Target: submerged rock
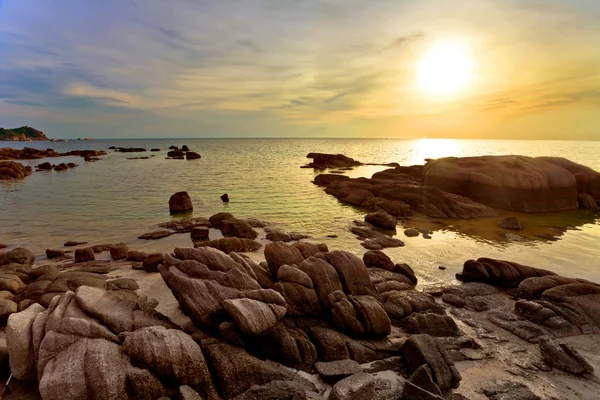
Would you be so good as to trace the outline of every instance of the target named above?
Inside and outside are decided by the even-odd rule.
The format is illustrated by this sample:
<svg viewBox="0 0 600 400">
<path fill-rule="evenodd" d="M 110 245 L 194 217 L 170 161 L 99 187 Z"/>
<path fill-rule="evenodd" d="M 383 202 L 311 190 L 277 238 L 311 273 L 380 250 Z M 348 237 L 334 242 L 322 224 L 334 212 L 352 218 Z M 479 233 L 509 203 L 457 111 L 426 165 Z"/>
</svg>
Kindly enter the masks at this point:
<svg viewBox="0 0 600 400">
<path fill-rule="evenodd" d="M 22 179 L 32 174 L 32 168 L 29 166 L 25 166 L 20 163 L 12 161 L 0 161 L 0 180 L 18 179 Z"/>
<path fill-rule="evenodd" d="M 521 224 L 517 218 L 515 217 L 511 217 L 500 220 L 497 225 L 502 228 L 512 230 L 521 230 L 523 229 Z"/>
<path fill-rule="evenodd" d="M 375 212 L 367 214 L 365 217 L 365 221 L 379 228 L 384 229 L 391 230 L 395 230 L 396 225 L 397 223 L 397 219 L 389 214 L 385 210 L 380 210 Z"/>
</svg>

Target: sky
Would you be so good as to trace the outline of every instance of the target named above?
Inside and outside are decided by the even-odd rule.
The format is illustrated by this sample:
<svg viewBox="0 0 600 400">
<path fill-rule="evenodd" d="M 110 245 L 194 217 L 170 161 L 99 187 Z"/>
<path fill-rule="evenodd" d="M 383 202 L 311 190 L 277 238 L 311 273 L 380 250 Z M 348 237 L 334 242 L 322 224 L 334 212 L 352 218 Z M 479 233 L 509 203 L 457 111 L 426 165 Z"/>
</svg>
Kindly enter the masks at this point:
<svg viewBox="0 0 600 400">
<path fill-rule="evenodd" d="M 377 137 L 400 138 L 420 137 L 600 140 L 600 0 L 133 0 L 0 0 L 0 127 L 32 126 L 56 138 L 251 137 Z M 450 95 L 423 90 L 418 84 L 422 61 L 438 43 L 459 43 L 468 53 L 473 70 L 464 86 Z M 443 73 L 452 60 L 441 59 L 433 65 L 435 73 Z"/>
</svg>

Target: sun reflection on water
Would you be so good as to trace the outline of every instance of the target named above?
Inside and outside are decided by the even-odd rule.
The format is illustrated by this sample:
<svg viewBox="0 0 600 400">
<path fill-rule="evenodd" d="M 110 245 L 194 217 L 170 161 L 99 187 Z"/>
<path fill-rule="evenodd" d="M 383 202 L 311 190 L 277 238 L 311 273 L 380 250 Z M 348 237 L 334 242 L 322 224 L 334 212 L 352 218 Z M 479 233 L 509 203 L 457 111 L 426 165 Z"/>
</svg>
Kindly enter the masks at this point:
<svg viewBox="0 0 600 400">
<path fill-rule="evenodd" d="M 419 139 L 414 141 L 414 146 L 409 156 L 408 165 L 423 164 L 425 159 L 435 159 L 444 157 L 459 156 L 463 155 L 463 149 L 459 141 L 452 139 Z"/>
</svg>

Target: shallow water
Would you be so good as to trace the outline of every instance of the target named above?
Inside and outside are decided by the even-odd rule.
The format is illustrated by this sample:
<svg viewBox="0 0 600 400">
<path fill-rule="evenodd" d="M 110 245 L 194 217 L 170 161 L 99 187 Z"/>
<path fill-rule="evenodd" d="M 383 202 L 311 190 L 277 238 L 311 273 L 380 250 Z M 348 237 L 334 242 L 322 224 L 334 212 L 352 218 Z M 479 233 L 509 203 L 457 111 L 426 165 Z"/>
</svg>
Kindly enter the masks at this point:
<svg viewBox="0 0 600 400">
<path fill-rule="evenodd" d="M 115 153 L 111 151 L 98 162 L 86 163 L 79 157 L 52 159 L 52 163 L 74 161 L 79 167 L 61 172 L 36 172 L 22 181 L 0 182 L 0 242 L 15 246 L 25 246 L 40 254 L 47 248 L 60 248 L 66 240 L 83 240 L 93 243 L 121 241 L 136 246 L 142 243 L 134 238 L 171 218 L 168 211 L 168 199 L 175 191 L 188 191 L 194 203 L 194 216 L 209 216 L 220 211 L 228 211 L 239 217 L 255 217 L 280 224 L 287 229 L 309 234 L 314 240 L 327 243 L 331 248 L 348 250 L 361 254 L 365 251 L 348 229 L 353 219 L 363 219 L 364 211 L 343 205 L 310 182 L 316 174 L 313 170 L 298 168 L 309 161 L 304 157 L 310 152 L 342 153 L 364 162 L 378 163 L 397 162 L 403 165 L 422 164 L 425 158 L 495 154 L 520 154 L 534 156 L 562 156 L 600 171 L 600 142 L 518 141 L 338 139 L 171 139 L 111 140 L 71 141 L 64 143 L 36 142 L 30 143 L 2 142 L 0 146 L 50 148 L 63 152 L 76 149 L 106 149 L 110 146 L 160 148 L 158 153 Z M 431 239 L 405 238 L 400 229 L 398 237 L 406 241 L 406 247 L 385 250 L 395 261 L 410 263 L 423 281 L 431 284 L 450 281 L 466 259 L 487 256 L 507 259 L 535 266 L 545 267 L 567 275 L 600 281 L 600 221 L 597 215 L 578 216 L 560 215 L 546 218 L 549 224 L 564 224 L 570 227 L 557 241 L 501 242 L 449 230 L 436 231 Z M 165 160 L 168 146 L 185 144 L 202 155 L 200 160 Z M 351 176 L 370 176 L 383 167 L 365 166 L 346 173 Z M 127 157 L 155 155 L 149 160 L 127 160 Z M 226 192 L 232 201 L 224 205 L 219 198 Z M 177 240 L 185 245 L 190 238 L 181 234 Z M 34 160 L 26 163 L 32 166 L 44 161 Z M 333 233 L 339 238 L 326 238 Z"/>
</svg>

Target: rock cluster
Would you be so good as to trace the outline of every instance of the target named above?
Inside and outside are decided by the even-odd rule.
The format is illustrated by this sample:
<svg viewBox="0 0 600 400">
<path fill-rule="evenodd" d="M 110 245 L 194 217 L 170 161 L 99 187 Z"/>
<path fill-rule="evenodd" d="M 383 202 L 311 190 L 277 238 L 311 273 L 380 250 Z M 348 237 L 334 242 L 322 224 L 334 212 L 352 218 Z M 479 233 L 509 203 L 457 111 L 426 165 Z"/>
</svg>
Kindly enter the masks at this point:
<svg viewBox="0 0 600 400">
<path fill-rule="evenodd" d="M 10 161 L 0 161 L 0 180 L 18 179 L 22 179 L 32 174 L 32 168 L 29 166 L 25 166 L 21 163 Z"/>
<path fill-rule="evenodd" d="M 360 178 L 352 179 L 338 174 L 321 174 L 315 178 L 314 183 L 326 187 L 325 191 L 343 202 L 374 211 L 382 210 L 395 217 L 424 216 L 432 218 L 452 218 L 465 219 L 491 217 L 499 214 L 492 208 L 528 212 L 546 212 L 580 208 L 597 209 L 600 198 L 600 173 L 562 158 L 541 157 L 535 158 L 520 156 L 485 156 L 461 158 L 452 157 L 428 161 L 424 166 L 398 167 L 374 174 L 372 178 Z"/>
<path fill-rule="evenodd" d="M 362 165 L 363 164 L 351 158 L 341 154 L 312 153 L 307 154 L 307 158 L 314 160 L 302 168 L 313 168 L 317 169 L 338 168 L 350 168 Z"/>
</svg>

